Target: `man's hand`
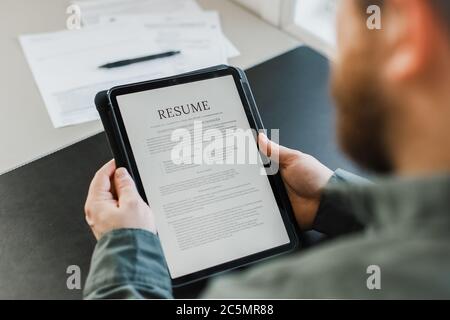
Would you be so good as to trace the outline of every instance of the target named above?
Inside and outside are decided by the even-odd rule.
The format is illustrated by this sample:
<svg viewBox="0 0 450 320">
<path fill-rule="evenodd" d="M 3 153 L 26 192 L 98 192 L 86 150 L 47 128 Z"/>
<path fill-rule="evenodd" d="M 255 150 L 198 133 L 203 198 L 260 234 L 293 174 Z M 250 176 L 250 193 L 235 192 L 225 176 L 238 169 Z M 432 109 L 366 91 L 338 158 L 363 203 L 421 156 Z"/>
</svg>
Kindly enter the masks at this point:
<svg viewBox="0 0 450 320">
<path fill-rule="evenodd" d="M 154 220 L 154 216 L 150 208 L 141 198 L 131 177 L 125 168 L 116 169 L 114 159 L 102 167 L 96 174 L 91 183 L 85 207 L 86 220 L 98 241 L 105 233 L 113 230 L 126 228 L 147 230 L 156 234 L 156 229 Z"/>
<path fill-rule="evenodd" d="M 294 211 L 297 222 L 302 230 L 308 230 L 312 228 L 319 206 L 323 188 L 326 186 L 333 173 L 332 171 L 310 155 L 294 150 L 283 147 L 269 140 L 263 133 L 258 136 L 260 151 L 267 156 L 273 161 L 279 161 L 280 170 Z"/>
</svg>

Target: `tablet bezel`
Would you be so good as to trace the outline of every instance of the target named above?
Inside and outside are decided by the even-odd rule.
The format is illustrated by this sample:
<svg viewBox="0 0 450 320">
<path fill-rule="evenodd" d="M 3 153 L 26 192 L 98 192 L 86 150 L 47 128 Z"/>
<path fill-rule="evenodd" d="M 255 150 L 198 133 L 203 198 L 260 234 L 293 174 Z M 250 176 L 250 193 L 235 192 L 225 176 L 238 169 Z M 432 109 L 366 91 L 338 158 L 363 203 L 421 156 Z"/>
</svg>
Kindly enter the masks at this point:
<svg viewBox="0 0 450 320">
<path fill-rule="evenodd" d="M 243 86 L 246 80 L 242 78 L 239 69 L 227 66 L 219 66 L 206 70 L 162 79 L 119 86 L 113 88 L 108 91 L 108 95 L 113 114 L 116 121 L 115 125 L 121 137 L 120 142 L 126 152 L 127 156 L 128 169 L 131 173 L 136 183 L 139 192 L 144 200 L 148 203 L 147 197 L 140 176 L 128 136 L 117 100 L 118 96 L 131 94 L 139 92 L 157 89 L 232 75 L 249 123 L 251 128 L 257 130 L 264 129 L 260 120 L 258 112 L 254 105 L 253 108 L 249 99 L 254 97 L 248 97 Z M 289 240 L 287 244 L 266 250 L 241 258 L 230 261 L 177 278 L 171 278 L 174 286 L 178 286 L 193 282 L 210 276 L 219 273 L 236 268 L 294 250 L 299 244 L 299 232 L 288 196 L 283 183 L 279 171 L 276 175 L 267 176 L 276 200 Z"/>
</svg>

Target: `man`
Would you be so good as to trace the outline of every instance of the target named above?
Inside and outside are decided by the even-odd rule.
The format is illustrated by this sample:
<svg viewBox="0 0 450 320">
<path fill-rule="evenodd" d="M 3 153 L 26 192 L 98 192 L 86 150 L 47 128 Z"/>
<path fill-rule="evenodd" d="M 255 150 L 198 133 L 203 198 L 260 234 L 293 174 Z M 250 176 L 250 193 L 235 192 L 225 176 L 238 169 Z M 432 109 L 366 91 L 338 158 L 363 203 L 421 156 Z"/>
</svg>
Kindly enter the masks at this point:
<svg viewBox="0 0 450 320">
<path fill-rule="evenodd" d="M 315 229 L 336 238 L 314 249 L 285 258 L 279 258 L 237 274 L 231 274 L 212 282 L 203 297 L 222 298 L 450 298 L 450 24 L 450 2 L 446 0 L 343 0 L 340 6 L 338 25 L 338 52 L 333 71 L 333 91 L 337 103 L 338 136 L 344 150 L 361 165 L 378 173 L 393 176 L 373 184 L 366 183 L 343 171 L 332 172 L 311 156 L 276 145 L 263 136 L 259 137 L 260 147 L 276 159 L 279 155 L 280 167 L 299 226 L 304 230 Z M 170 281 L 155 231 L 152 212 L 139 196 L 131 178 L 123 168 L 117 169 L 112 161 L 97 172 L 91 186 L 86 204 L 86 217 L 98 241 L 85 289 L 85 298 L 171 298 Z M 382 7 L 382 31 L 369 30 L 366 25 L 366 9 L 371 3 Z"/>
</svg>

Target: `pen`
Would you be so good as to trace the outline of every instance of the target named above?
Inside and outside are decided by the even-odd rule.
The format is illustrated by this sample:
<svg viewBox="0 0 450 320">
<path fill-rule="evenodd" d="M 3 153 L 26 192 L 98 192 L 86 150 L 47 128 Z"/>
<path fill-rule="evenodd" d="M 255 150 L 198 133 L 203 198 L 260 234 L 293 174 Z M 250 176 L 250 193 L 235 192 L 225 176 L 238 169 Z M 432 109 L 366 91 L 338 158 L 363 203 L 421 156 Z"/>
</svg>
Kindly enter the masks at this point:
<svg viewBox="0 0 450 320">
<path fill-rule="evenodd" d="M 142 57 L 124 60 L 108 63 L 100 66 L 98 67 L 104 69 L 108 69 L 125 66 L 137 63 L 168 57 L 176 55 L 181 53 L 181 51 L 167 51 L 169 52 L 165 52 L 157 54 L 150 55 Z"/>
</svg>

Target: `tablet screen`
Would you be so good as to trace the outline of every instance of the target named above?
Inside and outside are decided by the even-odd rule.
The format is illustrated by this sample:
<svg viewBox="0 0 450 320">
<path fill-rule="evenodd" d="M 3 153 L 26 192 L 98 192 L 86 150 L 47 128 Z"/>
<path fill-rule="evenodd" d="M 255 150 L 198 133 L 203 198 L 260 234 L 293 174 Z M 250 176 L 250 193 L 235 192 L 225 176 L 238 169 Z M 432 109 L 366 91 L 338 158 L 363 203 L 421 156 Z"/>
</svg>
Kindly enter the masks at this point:
<svg viewBox="0 0 450 320">
<path fill-rule="evenodd" d="M 148 201 L 156 217 L 157 228 L 170 273 L 174 279 L 257 253 L 288 244 L 290 240 L 268 178 L 262 174 L 260 164 L 251 162 L 247 151 L 246 161 L 239 161 L 240 152 L 236 145 L 238 139 L 227 139 L 238 129 L 250 132 L 250 126 L 238 91 L 233 76 L 229 75 L 210 79 L 117 96 L 117 102 L 140 176 Z M 254 139 L 247 139 L 246 150 L 256 150 L 256 143 Z"/>
</svg>

